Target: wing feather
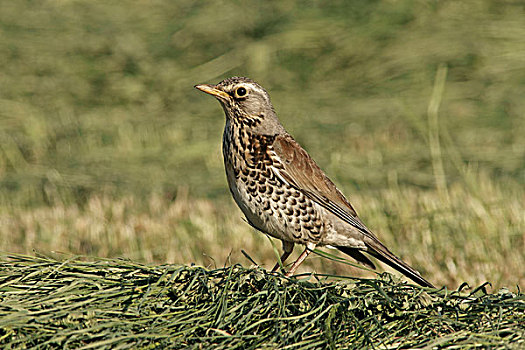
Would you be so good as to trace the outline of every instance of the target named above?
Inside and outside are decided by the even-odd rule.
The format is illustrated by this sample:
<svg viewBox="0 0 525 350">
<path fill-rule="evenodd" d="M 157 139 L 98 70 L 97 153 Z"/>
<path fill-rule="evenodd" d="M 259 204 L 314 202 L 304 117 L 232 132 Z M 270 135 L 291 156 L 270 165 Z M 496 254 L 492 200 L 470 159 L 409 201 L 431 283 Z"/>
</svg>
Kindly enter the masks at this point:
<svg viewBox="0 0 525 350">
<path fill-rule="evenodd" d="M 281 160 L 283 165 L 282 169 L 278 169 L 278 176 L 297 189 L 303 192 L 306 196 L 320 205 L 341 219 L 368 235 L 373 235 L 359 219 L 355 210 L 335 185 L 324 173 L 315 162 L 301 146 L 289 135 L 280 135 L 275 138 L 273 149 L 276 154 Z"/>
<path fill-rule="evenodd" d="M 281 159 L 282 167 L 275 169 L 277 176 L 305 194 L 309 198 L 344 221 L 361 231 L 368 239 L 364 240 L 368 253 L 404 274 L 422 286 L 433 287 L 431 283 L 424 279 L 418 272 L 396 256 L 378 240 L 376 236 L 362 223 L 353 207 L 308 154 L 291 136 L 286 134 L 277 136 L 272 147 L 276 155 Z M 336 247 L 369 267 L 374 267 L 373 263 L 357 249 L 346 247 Z"/>
</svg>

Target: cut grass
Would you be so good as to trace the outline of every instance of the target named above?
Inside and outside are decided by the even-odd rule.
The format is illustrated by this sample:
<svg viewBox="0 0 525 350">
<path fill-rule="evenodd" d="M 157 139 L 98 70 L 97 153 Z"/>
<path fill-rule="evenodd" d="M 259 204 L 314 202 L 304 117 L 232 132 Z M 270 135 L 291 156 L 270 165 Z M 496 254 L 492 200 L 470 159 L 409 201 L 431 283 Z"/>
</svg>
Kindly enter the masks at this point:
<svg viewBox="0 0 525 350">
<path fill-rule="evenodd" d="M 316 2 L 196 2 L 192 0 L 142 2 L 42 1 L 0 1 L 0 252 L 18 253 L 42 252 L 60 259 L 7 256 L 2 260 L 0 299 L 0 342 L 7 348 L 29 347 L 112 348 L 200 347 L 253 348 L 380 347 L 523 348 L 523 289 L 525 285 L 525 137 L 525 30 L 521 3 L 478 0 L 430 2 L 426 0 Z M 232 75 L 247 75 L 268 88 L 281 121 L 350 199 L 366 224 L 396 253 L 435 284 L 455 291 L 426 291 L 393 282 L 386 275 L 380 280 L 349 279 L 337 283 L 334 276 L 378 277 L 371 273 L 317 256 L 309 258 L 300 271 L 331 274 L 327 281 L 318 274 L 300 282 L 239 267 L 243 248 L 259 266 L 272 267 L 278 255 L 266 238 L 244 223 L 228 192 L 219 148 L 224 116 L 217 103 L 193 90 L 194 83 L 215 82 Z M 114 258 L 123 257 L 140 263 L 121 260 L 63 260 L 62 253 Z M 492 283 L 476 291 L 456 290 L 466 282 L 475 287 L 487 281 Z M 141 264 L 193 263 L 207 268 Z"/>
<path fill-rule="evenodd" d="M 157 348 L 161 347 L 235 349 L 278 348 L 286 349 L 379 347 L 388 349 L 399 348 L 522 348 L 525 344 L 525 299 L 522 293 L 515 294 L 504 289 L 495 294 L 486 293 L 484 284 L 470 292 L 424 289 L 395 281 L 386 273 L 375 279 L 357 278 L 338 280 L 334 276 L 302 275 L 292 279 L 270 274 L 260 269 L 247 269 L 237 265 L 211 270 L 197 266 L 146 265 L 124 260 L 99 259 L 91 262 L 73 258 L 60 261 L 51 258 L 11 255 L 0 258 L 0 343 L 4 348 L 45 347 L 92 349 Z"/>
<path fill-rule="evenodd" d="M 525 246 L 525 98 L 525 38 L 522 9 L 517 2 L 400 0 L 396 1 L 350 1 L 306 5 L 302 0 L 282 2 L 196 2 L 191 0 L 142 2 L 44 1 L 0 1 L 0 251 L 22 253 L 55 251 L 102 257 L 123 257 L 149 263 L 196 263 L 207 267 L 246 261 L 239 253 L 243 248 L 262 266 L 274 265 L 276 257 L 264 236 L 255 233 L 241 219 L 241 212 L 233 206 L 224 176 L 219 144 L 225 117 L 216 102 L 193 89 L 194 83 L 217 82 L 230 75 L 248 75 L 267 88 L 281 121 L 353 203 L 364 222 L 385 244 L 436 284 L 456 289 L 464 280 L 475 286 L 489 280 L 495 288 L 524 286 Z M 319 259 L 309 259 L 303 270 L 360 276 L 364 273 Z"/>
<path fill-rule="evenodd" d="M 21 253 L 44 252 L 49 255 L 52 251 L 108 258 L 116 256 L 149 263 L 191 263 L 211 267 L 248 262 L 240 250 L 245 250 L 258 264 L 270 269 L 275 263 L 278 256 L 265 236 L 251 228 L 243 219 L 241 212 L 230 199 L 225 204 L 191 198 L 182 187 L 174 200 L 153 194 L 145 203 L 134 197 L 120 199 L 92 196 L 84 206 L 59 204 L 49 207 L 22 209 L 16 207 L 0 211 L 0 251 Z M 390 249 L 417 269 L 432 283 L 454 289 L 464 282 L 475 285 L 490 281 L 495 289 L 506 287 L 512 290 L 517 286 L 525 286 L 524 266 L 525 196 L 523 189 L 501 187 L 487 176 L 469 176 L 470 182 L 449 187 L 447 197 L 443 197 L 438 190 L 425 191 L 403 188 L 394 182 L 389 190 L 353 194 L 350 198 L 364 221 Z M 300 270 L 352 276 L 373 276 L 365 271 L 317 257 L 309 257 Z M 281 249 L 280 241 L 275 241 L 276 249 Z M 302 246 L 290 259 L 296 258 Z"/>
</svg>

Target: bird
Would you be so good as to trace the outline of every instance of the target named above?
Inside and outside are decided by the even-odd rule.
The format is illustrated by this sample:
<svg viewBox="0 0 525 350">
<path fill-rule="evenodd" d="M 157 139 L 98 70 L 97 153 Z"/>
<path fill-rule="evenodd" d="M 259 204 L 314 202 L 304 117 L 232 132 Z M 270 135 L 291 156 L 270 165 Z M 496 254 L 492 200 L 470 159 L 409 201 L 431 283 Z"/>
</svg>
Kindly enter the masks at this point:
<svg viewBox="0 0 525 350">
<path fill-rule="evenodd" d="M 283 266 L 296 244 L 304 245 L 305 249 L 290 267 L 285 276 L 291 277 L 300 265 L 315 248 L 324 246 L 336 248 L 371 269 L 377 268 L 365 253 L 392 267 L 423 287 L 435 288 L 421 274 L 395 255 L 365 226 L 348 200 L 311 157 L 285 129 L 279 120 L 266 90 L 253 80 L 245 77 L 230 77 L 216 84 L 197 84 L 195 88 L 215 97 L 221 104 L 226 117 L 222 141 L 222 150 L 228 185 L 233 198 L 243 213 L 248 223 L 256 229 L 282 241 L 283 252 L 272 272 Z"/>
</svg>

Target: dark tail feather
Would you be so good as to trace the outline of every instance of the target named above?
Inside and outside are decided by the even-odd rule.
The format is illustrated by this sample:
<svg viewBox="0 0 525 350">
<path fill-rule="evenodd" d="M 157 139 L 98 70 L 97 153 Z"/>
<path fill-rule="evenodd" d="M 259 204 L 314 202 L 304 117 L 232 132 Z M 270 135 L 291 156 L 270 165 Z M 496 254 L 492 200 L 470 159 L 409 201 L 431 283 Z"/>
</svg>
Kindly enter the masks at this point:
<svg viewBox="0 0 525 350">
<path fill-rule="evenodd" d="M 372 261 L 369 259 L 356 248 L 344 247 L 337 247 L 337 249 L 350 256 L 358 262 L 370 268 L 375 270 L 376 268 Z"/>
<path fill-rule="evenodd" d="M 369 248 L 367 252 L 368 253 L 377 259 L 395 269 L 420 285 L 426 287 L 436 288 L 431 283 L 426 280 L 414 269 L 397 257 L 378 241 L 374 240 L 371 240 L 366 243 Z M 370 268 L 375 269 L 373 262 L 369 259 L 356 248 L 344 247 L 337 247 L 337 249 L 350 256 L 357 261 Z"/>
<path fill-rule="evenodd" d="M 435 288 L 432 284 L 421 276 L 420 273 L 411 267 L 406 263 L 400 259 L 391 252 L 381 243 L 378 241 L 372 240 L 366 243 L 367 247 L 369 248 L 368 253 L 377 259 L 395 269 L 409 278 L 415 282 L 422 286 L 427 287 Z"/>
</svg>

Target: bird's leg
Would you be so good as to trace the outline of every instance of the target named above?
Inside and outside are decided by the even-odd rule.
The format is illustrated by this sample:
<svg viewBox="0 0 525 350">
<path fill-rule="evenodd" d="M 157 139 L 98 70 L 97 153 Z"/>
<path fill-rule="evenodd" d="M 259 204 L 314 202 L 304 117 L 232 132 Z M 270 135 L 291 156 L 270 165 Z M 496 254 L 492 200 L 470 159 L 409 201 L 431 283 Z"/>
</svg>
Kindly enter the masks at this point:
<svg viewBox="0 0 525 350">
<path fill-rule="evenodd" d="M 310 242 L 306 244 L 306 247 L 302 254 L 299 257 L 293 264 L 290 269 L 286 274 L 287 278 L 293 275 L 298 267 L 315 248 L 317 244 Z"/>
<path fill-rule="evenodd" d="M 280 258 L 280 260 L 281 264 L 280 265 L 279 260 L 271 271 L 273 272 L 277 271 L 280 266 L 282 264 L 284 267 L 284 263 L 289 256 L 292 252 L 294 247 L 294 242 L 282 241 L 283 253 Z"/>
</svg>

